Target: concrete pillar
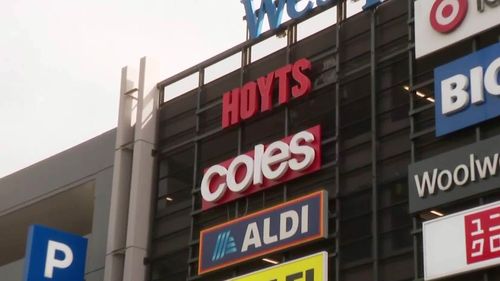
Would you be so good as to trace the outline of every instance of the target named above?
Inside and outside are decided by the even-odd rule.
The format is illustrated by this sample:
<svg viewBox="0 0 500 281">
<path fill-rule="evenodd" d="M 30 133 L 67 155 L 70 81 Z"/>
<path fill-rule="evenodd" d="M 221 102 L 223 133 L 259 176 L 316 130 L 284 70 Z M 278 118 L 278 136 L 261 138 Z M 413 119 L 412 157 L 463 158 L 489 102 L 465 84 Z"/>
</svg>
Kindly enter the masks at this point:
<svg viewBox="0 0 500 281">
<path fill-rule="evenodd" d="M 156 84 L 159 80 L 157 66 L 144 58 L 141 58 L 140 68 L 137 107 L 137 118 L 135 128 L 135 134 L 130 192 L 125 260 L 125 264 L 123 281 L 138 281 L 145 280 L 146 274 L 146 267 L 143 259 L 147 256 L 150 230 L 150 226 L 154 180 L 154 172 L 155 160 L 153 152 L 156 147 L 157 117 L 159 94 Z"/>
<path fill-rule="evenodd" d="M 132 146 L 134 138 L 134 126 L 133 110 L 136 106 L 138 79 L 137 72 L 125 66 L 122 70 L 119 103 L 119 112 L 116 137 L 112 189 L 107 242 L 106 251 L 104 281 L 123 281 L 124 258 L 126 243 L 126 235 L 130 194 L 130 183 L 132 164 Z"/>
<path fill-rule="evenodd" d="M 156 84 L 159 79 L 156 65 L 142 57 L 140 64 L 140 70 L 138 75 L 127 68 L 122 68 L 122 75 L 120 95 L 120 104 L 116 143 L 110 213 L 104 281 L 143 281 L 146 277 L 146 268 L 143 258 L 147 257 L 150 228 L 150 222 L 153 198 L 155 161 L 153 153 L 156 146 L 157 114 L 159 95 Z"/>
</svg>

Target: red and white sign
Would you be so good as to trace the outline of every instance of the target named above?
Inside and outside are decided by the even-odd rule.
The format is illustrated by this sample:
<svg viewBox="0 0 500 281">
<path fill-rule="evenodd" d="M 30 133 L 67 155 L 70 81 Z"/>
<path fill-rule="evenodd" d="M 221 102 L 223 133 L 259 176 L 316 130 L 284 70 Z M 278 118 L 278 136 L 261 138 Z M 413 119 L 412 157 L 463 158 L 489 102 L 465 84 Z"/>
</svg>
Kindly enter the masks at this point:
<svg viewBox="0 0 500 281">
<path fill-rule="evenodd" d="M 299 60 L 292 64 L 286 65 L 264 76 L 260 77 L 255 81 L 248 82 L 240 88 L 236 88 L 231 91 L 224 93 L 223 97 L 222 112 L 222 127 L 225 128 L 239 123 L 240 121 L 249 119 L 259 112 L 263 112 L 271 110 L 273 106 L 273 93 L 275 81 L 277 82 L 278 96 L 278 105 L 288 103 L 291 97 L 298 98 L 305 96 L 311 91 L 312 84 L 305 72 L 311 69 L 311 62 L 304 58 Z"/>
<path fill-rule="evenodd" d="M 468 6 L 468 0 L 436 0 L 432 6 L 429 18 L 432 27 L 437 31 L 443 33 L 447 33 L 452 31 L 458 27 L 462 22 L 467 14 Z"/>
<path fill-rule="evenodd" d="M 472 264 L 500 257 L 500 207 L 493 208 L 465 216 L 466 244 L 467 264 Z"/>
<path fill-rule="evenodd" d="M 500 11 L 499 1 L 485 0 L 417 0 L 414 5 L 415 9 L 415 41 L 416 59 L 424 56 L 450 45 L 470 37 L 480 32 L 488 29 L 500 24 L 500 17 L 497 16 Z"/>
<path fill-rule="evenodd" d="M 424 265 L 424 274 L 425 280 L 432 280 L 465 272 L 472 271 L 500 264 L 500 201 L 494 203 L 429 221 L 423 223 Z"/>
<path fill-rule="evenodd" d="M 318 125 L 267 145 L 260 144 L 255 146 L 253 150 L 213 166 L 206 169 L 201 183 L 202 209 L 206 210 L 211 208 L 286 182 L 296 178 L 319 170 L 321 166 L 321 129 Z"/>
</svg>

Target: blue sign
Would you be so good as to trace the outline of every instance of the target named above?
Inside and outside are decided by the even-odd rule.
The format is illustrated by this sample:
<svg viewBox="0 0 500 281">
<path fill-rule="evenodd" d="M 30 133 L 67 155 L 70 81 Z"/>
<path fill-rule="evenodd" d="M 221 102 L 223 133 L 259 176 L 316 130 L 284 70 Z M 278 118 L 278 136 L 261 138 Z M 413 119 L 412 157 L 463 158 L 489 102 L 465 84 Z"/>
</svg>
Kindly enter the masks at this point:
<svg viewBox="0 0 500 281">
<path fill-rule="evenodd" d="M 299 10 L 297 8 L 297 3 L 302 0 L 278 0 L 276 5 L 274 4 L 275 0 L 262 0 L 260 8 L 256 9 L 253 5 L 253 0 L 241 0 L 245 8 L 247 25 L 251 39 L 256 38 L 262 33 L 262 26 L 265 15 L 267 15 L 269 26 L 271 30 L 277 29 L 281 25 L 282 21 L 283 11 L 286 3 L 288 16 L 292 19 L 296 19 L 301 17 L 308 13 L 313 7 L 313 0 L 306 0 L 303 8 Z M 316 6 L 323 6 L 332 2 L 336 2 L 336 0 L 316 0 Z"/>
<path fill-rule="evenodd" d="M 495 117 L 500 116 L 500 42 L 474 53 L 437 68 L 434 70 L 435 86 L 435 96 L 436 136 L 441 136 L 484 121 Z"/>
<path fill-rule="evenodd" d="M 200 235 L 200 245 L 198 274 L 201 274 L 270 253 L 321 238 L 326 238 L 327 232 L 327 191 L 320 191 L 258 212 L 202 231 Z"/>
<path fill-rule="evenodd" d="M 33 225 L 30 227 L 26 251 L 24 281 L 84 281 L 84 276 L 87 246 L 87 239 L 77 235 L 63 232 L 38 225 Z"/>
</svg>

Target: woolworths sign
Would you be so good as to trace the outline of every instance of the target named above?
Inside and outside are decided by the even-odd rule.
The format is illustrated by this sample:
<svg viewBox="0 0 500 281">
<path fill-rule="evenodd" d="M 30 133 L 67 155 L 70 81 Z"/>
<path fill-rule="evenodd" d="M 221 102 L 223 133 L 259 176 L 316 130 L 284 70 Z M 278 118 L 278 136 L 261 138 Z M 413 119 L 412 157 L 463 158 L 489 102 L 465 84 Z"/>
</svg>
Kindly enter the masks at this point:
<svg viewBox="0 0 500 281">
<path fill-rule="evenodd" d="M 445 203 L 454 201 L 495 189 L 500 188 L 500 137 L 495 137 L 449 152 L 416 163 L 409 166 L 409 180 L 410 212 L 416 212 L 435 207 Z"/>
</svg>

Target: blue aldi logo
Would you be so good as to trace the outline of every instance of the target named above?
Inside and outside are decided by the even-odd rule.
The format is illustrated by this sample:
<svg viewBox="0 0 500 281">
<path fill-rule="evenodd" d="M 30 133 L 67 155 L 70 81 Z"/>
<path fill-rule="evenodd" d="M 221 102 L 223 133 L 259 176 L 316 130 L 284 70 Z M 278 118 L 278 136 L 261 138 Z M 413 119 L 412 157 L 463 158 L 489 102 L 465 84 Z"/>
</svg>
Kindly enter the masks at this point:
<svg viewBox="0 0 500 281">
<path fill-rule="evenodd" d="M 38 225 L 34 225 L 30 227 L 27 245 L 24 281 L 84 281 L 84 275 L 87 246 L 87 239 L 77 235 L 63 232 Z"/>
<path fill-rule="evenodd" d="M 212 261 L 216 261 L 222 259 L 225 255 L 235 253 L 237 252 L 237 250 L 234 237 L 232 235 L 231 237 L 231 232 L 229 229 L 228 231 L 222 232 L 218 235 L 217 240 L 213 254 L 212 259 Z"/>
<path fill-rule="evenodd" d="M 435 105 L 436 123 L 436 136 L 441 136 L 484 121 L 495 117 L 500 116 L 500 42 L 491 46 L 442 66 L 434 69 L 436 106 Z"/>
<path fill-rule="evenodd" d="M 288 202 L 202 231 L 200 237 L 199 274 L 210 272 L 226 266 L 235 264 L 290 247 L 326 237 L 327 233 L 327 191 L 320 191 Z"/>
</svg>

